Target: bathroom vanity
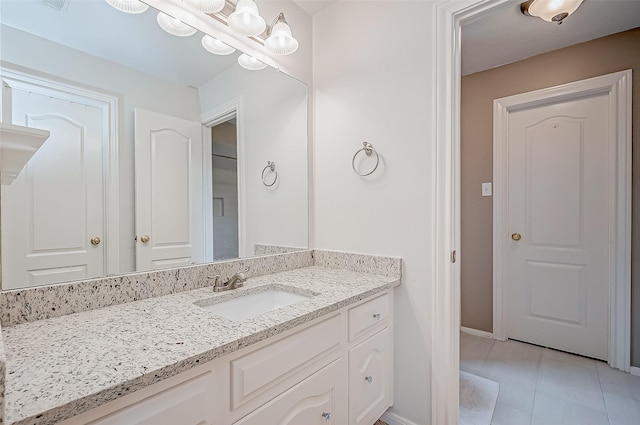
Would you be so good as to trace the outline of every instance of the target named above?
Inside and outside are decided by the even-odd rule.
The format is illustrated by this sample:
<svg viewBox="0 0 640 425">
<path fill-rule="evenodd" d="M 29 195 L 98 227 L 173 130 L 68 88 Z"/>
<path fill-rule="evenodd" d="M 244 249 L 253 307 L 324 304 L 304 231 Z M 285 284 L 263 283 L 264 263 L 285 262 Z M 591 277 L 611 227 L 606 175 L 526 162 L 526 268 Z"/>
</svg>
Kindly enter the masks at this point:
<svg viewBox="0 0 640 425">
<path fill-rule="evenodd" d="M 400 283 L 400 260 L 307 251 L 231 262 L 232 264 L 308 255 L 311 261 L 305 266 L 249 278 L 243 288 L 217 293 L 206 287 L 33 321 L 3 328 L 7 364 L 5 423 L 12 424 L 110 425 L 123 424 L 185 425 L 220 424 L 301 424 L 372 425 L 393 402 L 393 288 Z M 303 298 L 289 305 L 239 320 L 233 320 L 207 310 L 208 306 L 270 292 L 294 293 Z M 394 264 L 391 272 L 372 269 L 366 274 L 363 260 L 369 265 Z M 224 267 L 226 263 L 217 263 L 198 267 Z"/>
</svg>

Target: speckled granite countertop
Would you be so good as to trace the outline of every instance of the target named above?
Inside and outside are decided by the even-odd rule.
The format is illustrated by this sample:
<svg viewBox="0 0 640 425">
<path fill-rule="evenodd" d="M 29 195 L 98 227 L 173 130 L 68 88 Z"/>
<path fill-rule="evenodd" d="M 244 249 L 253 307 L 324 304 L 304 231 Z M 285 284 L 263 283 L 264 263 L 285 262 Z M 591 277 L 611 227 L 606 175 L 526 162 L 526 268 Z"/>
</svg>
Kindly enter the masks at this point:
<svg viewBox="0 0 640 425">
<path fill-rule="evenodd" d="M 294 327 L 399 284 L 400 278 L 313 266 L 248 279 L 245 288 L 214 294 L 210 287 L 27 323 L 2 329 L 7 366 L 5 424 L 51 424 L 78 414 L 159 381 Z M 231 297 L 247 291 L 253 292 L 262 290 L 269 285 L 285 285 L 320 294 L 308 300 L 239 323 L 219 317 L 195 305 L 195 301 L 217 297 Z"/>
</svg>

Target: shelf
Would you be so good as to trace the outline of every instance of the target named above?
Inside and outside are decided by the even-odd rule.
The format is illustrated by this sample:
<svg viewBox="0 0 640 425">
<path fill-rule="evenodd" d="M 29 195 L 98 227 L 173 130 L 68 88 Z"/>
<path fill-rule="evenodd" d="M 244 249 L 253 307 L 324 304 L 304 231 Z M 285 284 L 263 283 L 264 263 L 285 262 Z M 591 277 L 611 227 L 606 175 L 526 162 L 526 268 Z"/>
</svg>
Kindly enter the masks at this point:
<svg viewBox="0 0 640 425">
<path fill-rule="evenodd" d="M 48 138 L 51 135 L 49 131 L 37 129 L 6 123 L 0 123 L 0 184 L 5 185 L 11 184 L 19 174 L 29 160 Z"/>
</svg>

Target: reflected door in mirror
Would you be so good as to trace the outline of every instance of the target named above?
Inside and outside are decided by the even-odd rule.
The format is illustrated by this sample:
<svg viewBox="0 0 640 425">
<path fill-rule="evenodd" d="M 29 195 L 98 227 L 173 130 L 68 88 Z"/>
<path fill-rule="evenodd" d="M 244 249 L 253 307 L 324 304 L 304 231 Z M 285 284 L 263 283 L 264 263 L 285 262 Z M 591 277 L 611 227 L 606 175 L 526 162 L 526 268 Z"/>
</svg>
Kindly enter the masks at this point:
<svg viewBox="0 0 640 425">
<path fill-rule="evenodd" d="M 11 186 L 2 186 L 2 289 L 10 289 L 101 276 L 105 274 L 105 223 L 103 179 L 103 147 L 108 145 L 108 123 L 101 109 L 91 105 L 91 100 L 40 87 L 29 87 L 24 82 L 12 84 L 6 80 L 3 95 L 6 107 L 3 118 L 17 124 L 50 131 L 50 137 L 29 162 Z"/>
</svg>

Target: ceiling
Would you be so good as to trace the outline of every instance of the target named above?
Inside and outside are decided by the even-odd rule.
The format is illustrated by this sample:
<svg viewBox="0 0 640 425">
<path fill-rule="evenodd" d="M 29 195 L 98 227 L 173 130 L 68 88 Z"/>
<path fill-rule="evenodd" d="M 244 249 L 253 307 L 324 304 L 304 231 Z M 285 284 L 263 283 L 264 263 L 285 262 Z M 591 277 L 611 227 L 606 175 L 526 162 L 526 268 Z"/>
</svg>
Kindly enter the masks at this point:
<svg viewBox="0 0 640 425">
<path fill-rule="evenodd" d="M 462 74 L 466 75 L 528 58 L 536 55 L 634 28 L 640 27 L 640 0 L 585 0 L 578 10 L 559 25 L 523 15 L 520 11 L 520 1 L 512 1 L 493 9 L 487 14 L 472 22 L 462 25 Z"/>
<path fill-rule="evenodd" d="M 295 3 L 306 12 L 310 15 L 313 15 L 317 13 L 326 8 L 338 0 L 291 0 Z"/>
</svg>

